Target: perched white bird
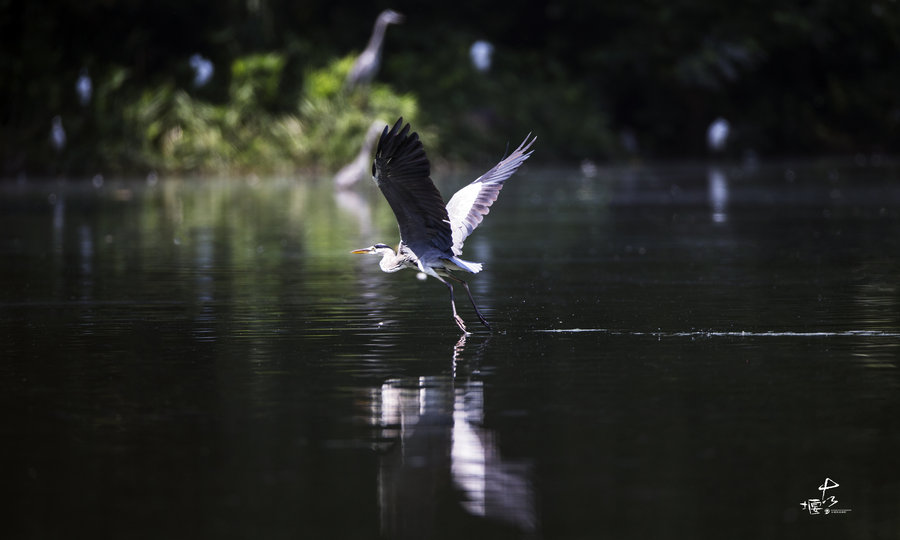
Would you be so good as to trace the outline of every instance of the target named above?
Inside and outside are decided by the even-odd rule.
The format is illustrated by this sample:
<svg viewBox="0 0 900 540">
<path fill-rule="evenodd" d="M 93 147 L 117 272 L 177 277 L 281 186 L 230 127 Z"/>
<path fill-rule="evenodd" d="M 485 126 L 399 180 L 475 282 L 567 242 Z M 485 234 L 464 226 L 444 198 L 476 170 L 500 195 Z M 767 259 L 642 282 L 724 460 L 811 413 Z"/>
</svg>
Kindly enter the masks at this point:
<svg viewBox="0 0 900 540">
<path fill-rule="evenodd" d="M 475 41 L 470 48 L 470 58 L 473 66 L 478 71 L 483 73 L 490 70 L 492 63 L 492 58 L 494 50 L 494 46 L 489 42 L 483 40 Z"/>
<path fill-rule="evenodd" d="M 710 151 L 715 152 L 720 152 L 725 149 L 730 132 L 730 124 L 725 118 L 717 117 L 709 126 L 707 132 L 707 144 Z"/>
<path fill-rule="evenodd" d="M 189 62 L 194 72 L 194 76 L 193 85 L 199 88 L 206 85 L 212 77 L 214 70 L 214 66 L 211 60 L 204 57 L 197 52 L 190 57 Z"/>
</svg>

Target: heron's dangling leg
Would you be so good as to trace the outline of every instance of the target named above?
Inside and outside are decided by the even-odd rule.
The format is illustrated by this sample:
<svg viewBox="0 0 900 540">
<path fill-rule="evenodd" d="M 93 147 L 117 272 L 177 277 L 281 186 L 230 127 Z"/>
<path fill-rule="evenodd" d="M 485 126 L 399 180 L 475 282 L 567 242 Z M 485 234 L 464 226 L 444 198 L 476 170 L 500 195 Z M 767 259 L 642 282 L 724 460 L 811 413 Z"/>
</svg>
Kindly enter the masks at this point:
<svg viewBox="0 0 900 540">
<path fill-rule="evenodd" d="M 453 316 L 455 321 L 458 326 L 464 333 L 467 332 L 463 319 L 458 315 L 455 305 L 454 295 L 454 291 L 452 285 L 448 282 L 443 279 L 435 274 L 433 275 L 448 287 L 450 293 L 450 297 L 451 305 Z"/>
<path fill-rule="evenodd" d="M 492 329 L 490 325 L 486 319 L 482 314 L 476 304 L 468 286 L 467 282 L 457 277 L 452 275 L 447 275 L 452 279 L 460 283 L 464 286 L 465 290 L 477 316 L 483 325 L 489 329 Z"/>
</svg>

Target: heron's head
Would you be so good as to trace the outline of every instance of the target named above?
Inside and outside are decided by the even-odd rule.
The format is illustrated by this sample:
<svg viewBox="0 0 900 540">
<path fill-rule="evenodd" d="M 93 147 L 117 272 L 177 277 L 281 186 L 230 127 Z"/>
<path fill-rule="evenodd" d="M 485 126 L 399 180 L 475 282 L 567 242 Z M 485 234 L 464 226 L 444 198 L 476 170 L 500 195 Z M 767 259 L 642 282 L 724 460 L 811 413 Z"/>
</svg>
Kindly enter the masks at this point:
<svg viewBox="0 0 900 540">
<path fill-rule="evenodd" d="M 379 18 L 383 23 L 388 24 L 401 24 L 404 20 L 404 16 L 398 12 L 388 9 L 380 13 Z"/>
<path fill-rule="evenodd" d="M 394 249 L 387 245 L 382 243 L 378 243 L 374 245 L 366 248 L 351 251 L 352 254 L 377 254 L 382 255 L 386 253 L 394 254 L 395 253 Z"/>
</svg>

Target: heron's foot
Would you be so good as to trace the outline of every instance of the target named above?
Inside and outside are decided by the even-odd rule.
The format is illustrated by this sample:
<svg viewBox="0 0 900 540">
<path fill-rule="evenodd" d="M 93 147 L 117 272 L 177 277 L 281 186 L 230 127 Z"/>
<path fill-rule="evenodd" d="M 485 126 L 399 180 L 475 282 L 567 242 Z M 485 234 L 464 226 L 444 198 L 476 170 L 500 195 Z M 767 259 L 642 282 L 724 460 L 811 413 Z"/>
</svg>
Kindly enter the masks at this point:
<svg viewBox="0 0 900 540">
<path fill-rule="evenodd" d="M 466 327 L 463 320 L 459 315 L 455 314 L 454 313 L 454 318 L 456 323 L 461 330 L 465 333 L 467 333 Z"/>
<path fill-rule="evenodd" d="M 479 313 L 477 313 L 477 315 L 480 321 L 488 330 L 492 330 L 491 326 L 485 318 Z"/>
</svg>

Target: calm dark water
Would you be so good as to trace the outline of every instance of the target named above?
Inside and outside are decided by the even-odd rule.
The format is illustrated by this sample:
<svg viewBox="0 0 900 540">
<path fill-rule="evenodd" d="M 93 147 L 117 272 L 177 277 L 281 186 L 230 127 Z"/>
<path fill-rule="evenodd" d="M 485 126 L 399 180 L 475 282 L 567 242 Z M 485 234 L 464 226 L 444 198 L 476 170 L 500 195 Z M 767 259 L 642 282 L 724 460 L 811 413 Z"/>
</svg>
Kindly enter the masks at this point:
<svg viewBox="0 0 900 540">
<path fill-rule="evenodd" d="M 685 166 L 602 169 L 590 179 L 576 171 L 527 168 L 510 181 L 490 215 L 466 245 L 466 258 L 486 263 L 470 288 L 496 331 L 481 328 L 460 290 L 457 303 L 473 334 L 462 338 L 451 318 L 445 288 L 408 272 L 381 274 L 375 257 L 349 255 L 349 250 L 398 239 L 393 217 L 373 185 L 337 195 L 327 179 L 232 179 L 5 183 L 0 188 L 0 335 L 3 456 L 7 493 L 4 538 L 819 538 L 825 533 L 860 539 L 900 536 L 900 292 L 900 171 L 836 162 L 754 168 Z M 446 197 L 465 180 L 453 177 L 441 186 Z M 824 499 L 822 514 L 811 515 L 809 500 Z"/>
</svg>

